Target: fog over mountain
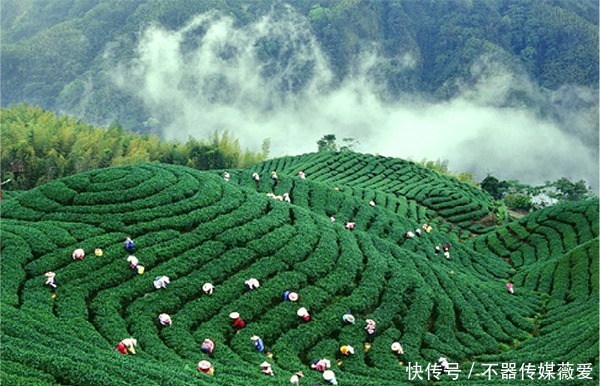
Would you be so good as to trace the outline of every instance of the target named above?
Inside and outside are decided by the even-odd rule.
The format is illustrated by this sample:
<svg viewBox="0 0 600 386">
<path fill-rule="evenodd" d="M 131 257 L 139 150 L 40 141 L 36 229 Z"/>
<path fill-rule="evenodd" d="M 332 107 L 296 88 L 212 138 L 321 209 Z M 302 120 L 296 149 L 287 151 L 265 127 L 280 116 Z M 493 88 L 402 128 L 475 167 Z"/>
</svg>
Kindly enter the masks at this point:
<svg viewBox="0 0 600 386">
<path fill-rule="evenodd" d="M 394 102 L 385 97 L 385 86 L 377 83 L 372 75 L 383 60 L 378 56 L 376 46 L 356 57 L 352 73 L 341 82 L 334 82 L 330 66 L 303 18 L 290 11 L 287 15 L 263 17 L 259 22 L 243 27 L 235 27 L 233 19 L 213 13 L 198 15 L 181 30 L 168 30 L 155 25 L 143 31 L 133 60 L 120 63 L 114 79 L 118 86 L 140 97 L 163 129 L 165 137 L 186 141 L 190 135 L 201 139 L 216 130 L 229 130 L 246 146 L 258 150 L 264 138 L 271 138 L 271 156 L 293 155 L 316 150 L 316 142 L 323 134 L 334 133 L 338 139 L 351 137 L 359 141 L 356 151 L 413 159 L 448 159 L 451 171 L 472 171 L 479 180 L 489 173 L 501 179 L 514 179 L 533 184 L 568 176 L 572 179 L 585 179 L 594 187 L 598 187 L 597 121 L 597 98 L 592 89 L 566 85 L 550 95 L 543 95 L 537 86 L 522 74 L 510 70 L 491 55 L 483 55 L 472 67 L 473 78 L 461 83 L 459 96 L 445 102 L 433 102 L 424 95 L 406 94 Z M 276 41 L 284 59 L 277 62 L 261 61 L 256 47 L 265 41 Z M 555 113 L 542 115 L 539 108 L 511 103 L 515 94 L 525 95 L 527 99 L 540 101 Z M 416 52 L 404 52 L 401 56 L 407 69 L 414 65 Z M 112 60 L 108 50 L 106 60 Z"/>
</svg>

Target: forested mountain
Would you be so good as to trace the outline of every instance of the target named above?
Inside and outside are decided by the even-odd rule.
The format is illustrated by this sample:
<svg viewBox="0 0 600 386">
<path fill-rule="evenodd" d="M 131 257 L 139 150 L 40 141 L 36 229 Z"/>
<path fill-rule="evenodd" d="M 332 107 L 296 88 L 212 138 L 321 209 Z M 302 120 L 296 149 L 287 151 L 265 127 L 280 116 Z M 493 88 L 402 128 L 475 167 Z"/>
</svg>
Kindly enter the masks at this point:
<svg viewBox="0 0 600 386">
<path fill-rule="evenodd" d="M 354 138 L 361 144 L 357 151 L 402 158 L 448 160 L 454 172 L 470 172 L 480 181 L 492 172 L 500 180 L 518 180 L 535 186 L 564 177 L 574 180 L 585 179 L 595 190 L 598 184 L 598 1 L 589 0 L 423 0 L 301 0 L 255 1 L 221 0 L 202 1 L 182 0 L 2 0 L 1 39 L 1 71 L 2 107 L 21 102 L 79 118 L 92 125 L 114 125 L 184 143 L 190 138 L 207 139 L 214 133 L 228 131 L 251 151 L 260 152 L 262 142 L 270 138 L 273 157 L 314 152 L 314 143 L 325 133 Z"/>
<path fill-rule="evenodd" d="M 153 24 L 169 30 L 179 30 L 199 14 L 214 11 L 232 18 L 237 28 L 254 23 L 270 13 L 273 20 L 285 20 L 292 11 L 299 28 L 307 30 L 286 38 L 296 39 L 302 48 L 313 37 L 326 58 L 334 79 L 329 87 L 351 75 L 360 63 L 356 58 L 367 52 L 375 53 L 380 60 L 369 68 L 371 78 L 382 86 L 379 91 L 388 98 L 398 98 L 406 92 L 419 92 L 430 98 L 449 98 L 459 92 L 462 84 L 476 81 L 473 65 L 485 55 L 527 75 L 545 89 L 555 90 L 566 84 L 598 87 L 598 2 L 590 0 L 523 1 L 519 0 L 461 1 L 370 0 L 362 1 L 299 0 L 242 2 L 235 0 L 193 1 L 185 0 L 50 0 L 41 2 L 29 0 L 2 0 L 2 106 L 19 102 L 38 104 L 45 108 L 73 113 L 95 123 L 109 123 L 117 118 L 126 126 L 142 130 L 161 129 L 152 126 L 153 114 L 141 98 L 115 82 L 114 70 L 135 58 L 137 46 L 144 30 Z M 282 86 L 299 93 L 307 85 L 317 64 L 313 57 L 298 65 L 292 65 L 293 54 L 283 38 L 272 33 L 257 40 L 253 49 L 265 75 L 287 70 Z M 206 27 L 198 27 L 183 42 L 182 51 L 192 52 L 206 32 Z M 506 100 L 505 104 L 538 103 L 530 95 L 516 93 Z"/>
</svg>

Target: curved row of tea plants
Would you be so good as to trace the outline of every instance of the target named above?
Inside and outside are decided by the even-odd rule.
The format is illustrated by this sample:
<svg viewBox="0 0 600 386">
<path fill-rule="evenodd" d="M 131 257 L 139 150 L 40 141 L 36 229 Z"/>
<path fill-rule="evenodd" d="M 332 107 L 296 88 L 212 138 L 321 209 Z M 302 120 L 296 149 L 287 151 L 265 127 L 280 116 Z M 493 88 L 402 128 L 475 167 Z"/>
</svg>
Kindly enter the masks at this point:
<svg viewBox="0 0 600 386">
<path fill-rule="evenodd" d="M 484 228 L 477 222 L 493 212 L 493 200 L 486 192 L 459 181 L 454 178 L 442 175 L 432 170 L 424 168 L 412 162 L 394 158 L 349 152 L 321 152 L 299 156 L 277 158 L 258 164 L 254 169 L 266 174 L 274 170 L 281 174 L 294 175 L 303 170 L 311 181 L 374 190 L 415 201 L 444 219 L 474 232 L 481 232 Z"/>
<path fill-rule="evenodd" d="M 143 164 L 98 170 L 61 179 L 2 201 L 1 260 L 2 276 L 2 384 L 82 384 L 91 385 L 136 384 L 221 384 L 225 385 L 286 384 L 292 374 L 301 369 L 306 376 L 301 383 L 323 382 L 319 373 L 309 368 L 313 359 L 326 357 L 335 362 L 340 344 L 352 344 L 357 352 L 333 368 L 340 384 L 369 385 L 415 384 L 407 379 L 407 363 L 420 362 L 425 366 L 443 356 L 467 369 L 472 360 L 529 362 L 532 357 L 544 362 L 556 358 L 598 363 L 591 344 L 568 345 L 544 355 L 548 341 L 582 327 L 582 322 L 563 312 L 582 313 L 584 301 L 549 308 L 548 300 L 560 291 L 565 299 L 587 286 L 589 302 L 598 288 L 592 277 L 555 292 L 527 284 L 530 264 L 510 265 L 502 251 L 485 248 L 493 233 L 469 243 L 461 243 L 455 230 L 432 210 L 377 186 L 388 186 L 381 178 L 375 187 L 350 186 L 324 181 L 303 180 L 281 172 L 277 186 L 269 179 L 270 171 L 261 170 L 262 181 L 257 188 L 251 178 L 251 170 L 232 170 L 229 183 L 215 173 L 160 164 Z M 575 239 L 577 244 L 563 254 L 570 264 L 597 263 L 597 224 L 592 211 L 573 228 L 591 224 Z M 217 369 L 213 378 L 196 371 L 197 361 L 207 358 L 199 346 L 208 336 L 218 343 L 211 361 Z M 127 235 L 136 240 L 136 255 L 147 272 L 138 276 L 129 269 L 122 243 Z M 138 355 L 121 355 L 113 349 L 120 340 L 131 335 L 139 340 Z M 370 352 L 363 351 L 365 318 L 377 320 L 377 334 Z M 403 234 L 427 221 L 434 225 L 434 231 L 407 241 Z M 56 271 L 59 285 L 55 301 L 44 284 L 44 272 Z M 238 335 L 231 329 L 228 314 L 237 310 L 248 324 Z M 249 337 L 261 335 L 272 358 L 256 352 Z M 172 278 L 169 287 L 156 292 L 151 281 L 160 274 Z M 161 311 L 171 314 L 173 326 L 160 329 L 155 319 Z M 452 243 L 450 261 L 434 253 L 434 246 Z M 261 281 L 261 288 L 246 294 L 243 281 L 254 276 Z M 406 353 L 398 360 L 389 348 L 394 339 L 401 341 Z M 301 297 L 297 303 L 283 302 L 282 293 L 293 288 Z M 259 364 L 267 359 L 273 366 L 275 377 L 262 376 Z M 309 309 L 312 321 L 303 323 L 295 314 L 300 305 Z M 357 325 L 342 325 L 341 315 L 350 310 L 357 318 Z M 507 294 L 504 284 L 512 277 L 519 286 L 516 296 Z M 266 196 L 290 192 L 292 203 L 280 202 Z M 70 258 L 74 248 L 82 248 L 88 253 L 81 262 Z M 217 286 L 212 296 L 205 295 L 200 288 L 207 281 Z M 537 230 L 524 227 L 517 232 L 535 237 Z M 580 338 L 593 339 L 594 333 L 588 325 Z M 344 229 L 344 221 L 357 221 L 355 231 Z M 471 383 L 464 376 L 457 382 L 441 377 L 450 384 Z M 99 246 L 105 252 L 98 258 L 92 251 Z"/>
</svg>

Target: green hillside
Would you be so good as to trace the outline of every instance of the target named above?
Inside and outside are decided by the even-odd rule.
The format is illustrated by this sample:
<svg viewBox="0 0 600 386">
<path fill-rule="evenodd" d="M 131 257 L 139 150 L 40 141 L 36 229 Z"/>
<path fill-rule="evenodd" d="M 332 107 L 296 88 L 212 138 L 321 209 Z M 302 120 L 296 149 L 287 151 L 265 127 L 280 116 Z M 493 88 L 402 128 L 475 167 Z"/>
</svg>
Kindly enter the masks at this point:
<svg viewBox="0 0 600 386">
<path fill-rule="evenodd" d="M 440 384 L 511 384 L 501 380 L 513 363 L 517 381 L 529 371 L 545 377 L 551 369 L 556 382 L 570 363 L 572 380 L 559 380 L 563 384 L 598 383 L 598 199 L 547 208 L 501 227 L 493 226 L 493 200 L 482 191 L 404 160 L 354 153 L 318 153 L 270 160 L 248 169 L 230 171 L 230 181 L 223 180 L 222 170 L 205 172 L 185 167 L 153 163 L 96 170 L 59 179 L 23 193 L 6 196 L 1 205 L 1 273 L 2 385 L 284 385 L 300 369 L 305 375 L 300 384 L 324 383 L 321 374 L 309 366 L 317 358 L 329 358 L 340 385 L 428 384 L 426 367 L 444 356 L 461 367 L 458 381 L 442 374 Z M 130 271 L 122 241 L 132 236 L 144 275 Z M 378 328 L 370 351 L 363 350 L 365 319 L 375 319 Z M 114 349 L 120 340 L 129 337 L 138 339 L 137 355 L 121 355 Z M 58 284 L 55 301 L 44 284 L 46 271 L 55 271 Z M 247 324 L 237 335 L 230 325 L 229 313 L 238 311 Z M 213 378 L 197 371 L 196 365 L 206 358 L 216 367 Z M 212 358 L 200 351 L 200 344 L 208 336 L 217 343 Z M 249 337 L 259 334 L 272 358 L 256 351 Z M 434 230 L 409 240 L 404 235 L 429 222 Z M 350 343 L 356 351 L 337 365 L 339 346 Z M 155 320 L 162 311 L 171 314 L 173 325 L 160 329 Z M 152 281 L 162 274 L 172 279 L 167 289 L 155 290 Z M 252 276 L 260 280 L 261 287 L 246 294 L 243 282 Z M 434 253 L 434 247 L 450 243 L 451 260 Z M 295 303 L 283 301 L 284 290 L 296 290 L 301 298 Z M 399 359 L 389 348 L 392 342 L 400 340 L 405 352 Z M 307 323 L 296 316 L 298 307 L 306 307 L 313 318 Z M 261 374 L 260 364 L 266 360 L 273 365 L 274 377 Z M 277 201 L 266 195 L 290 193 L 291 203 Z M 341 316 L 351 311 L 358 323 L 344 326 Z M 487 379 L 484 363 L 497 363 L 496 374 Z M 70 257 L 75 248 L 83 248 L 87 255 L 80 261 Z M 216 286 L 212 297 L 201 291 L 207 281 Z M 413 379 L 416 362 L 423 367 L 422 380 Z M 515 295 L 505 291 L 509 280 L 515 284 Z M 345 221 L 357 222 L 354 230 L 344 229 Z M 251 178 L 255 171 L 262 177 L 257 187 Z M 280 176 L 277 185 L 269 176 L 274 169 Z M 96 247 L 103 248 L 103 256 L 93 255 Z M 302 169 L 307 179 L 297 177 Z"/>
</svg>

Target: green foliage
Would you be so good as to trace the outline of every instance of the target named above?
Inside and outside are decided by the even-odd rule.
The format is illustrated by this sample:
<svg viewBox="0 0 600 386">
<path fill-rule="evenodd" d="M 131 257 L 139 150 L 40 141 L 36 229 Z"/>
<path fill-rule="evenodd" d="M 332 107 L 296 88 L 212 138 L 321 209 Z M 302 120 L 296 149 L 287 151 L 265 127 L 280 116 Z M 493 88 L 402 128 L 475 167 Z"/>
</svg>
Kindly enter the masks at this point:
<svg viewBox="0 0 600 386">
<path fill-rule="evenodd" d="M 192 138 L 184 144 L 159 140 L 157 136 L 140 135 L 128 132 L 117 122 L 112 124 L 107 128 L 95 127 L 69 117 L 61 117 L 37 107 L 32 107 L 21 104 L 1 110 L 1 120 L 2 130 L 0 134 L 1 149 L 2 177 L 15 179 L 6 188 L 17 189 L 28 189 L 65 176 L 99 168 L 128 165 L 143 162 L 159 161 L 174 164 L 185 165 L 203 170 L 246 167 L 266 159 L 269 151 L 269 141 L 265 140 L 261 154 L 242 150 L 238 140 L 233 138 L 227 131 L 220 133 L 215 132 L 209 140 L 197 140 Z"/>
<path fill-rule="evenodd" d="M 507 206 L 513 209 L 518 210 L 528 211 L 532 208 L 532 204 L 531 199 L 528 195 L 520 194 L 516 194 L 510 193 L 503 197 L 503 201 L 505 202 Z"/>
<path fill-rule="evenodd" d="M 336 135 L 332 134 L 327 134 L 322 137 L 318 142 L 317 140 L 318 150 L 319 152 L 328 151 L 337 151 Z"/>
<path fill-rule="evenodd" d="M 68 111 L 92 122 L 122 121 L 127 127 L 154 132 L 152 113 L 139 100 L 116 87 L 104 55 L 111 51 L 117 64 L 128 61 L 137 44 L 135 37 L 142 27 L 157 24 L 169 30 L 178 30 L 198 14 L 217 10 L 234 18 L 234 24 L 242 25 L 258 21 L 270 12 L 278 15 L 287 4 L 308 21 L 310 30 L 331 64 L 335 79 L 340 82 L 352 75 L 358 54 L 376 49 L 382 60 L 371 71 L 372 78 L 383 86 L 385 94 L 394 97 L 413 90 L 440 98 L 449 98 L 462 91 L 459 84 L 473 80 L 472 66 L 484 55 L 496 57 L 509 67 L 523 71 L 544 88 L 555 90 L 565 84 L 598 86 L 597 21 L 598 3 L 591 1 L 564 0 L 549 2 L 503 1 L 338 1 L 288 0 L 276 4 L 266 1 L 243 4 L 233 1 L 218 0 L 201 2 L 152 0 L 146 1 L 79 1 L 49 0 L 44 2 L 7 0 L 2 12 L 2 74 L 3 106 L 23 102 L 40 105 L 55 111 Z M 289 72 L 289 51 L 276 38 L 266 37 L 255 46 L 265 77 L 282 68 Z M 310 65 L 301 67 L 284 87 L 297 91 L 310 73 Z M 408 66 L 399 59 L 398 52 L 415 53 L 415 64 Z M 509 104 L 537 103 L 517 95 Z M 182 48 L 187 55 L 195 45 L 186 42 Z"/>
<path fill-rule="evenodd" d="M 536 211 L 516 222 L 491 227 L 479 237 L 450 221 L 458 218 L 468 227 L 493 210 L 493 200 L 478 189 L 403 160 L 347 152 L 338 154 L 323 152 L 266 161 L 251 168 L 230 170 L 230 181 L 224 181 L 220 170 L 206 172 L 178 165 L 147 163 L 94 170 L 56 180 L 2 201 L 1 238 L 2 384 L 117 384 L 282 385 L 299 369 L 307 376 L 301 382 L 321 382 L 321 374 L 309 368 L 315 358 L 335 359 L 341 344 L 352 344 L 357 352 L 333 368 L 340 383 L 362 385 L 397 385 L 407 379 L 407 362 L 434 363 L 441 355 L 468 368 L 470 363 L 523 363 L 557 361 L 598 364 L 598 199 L 571 202 Z M 130 271 L 122 243 L 127 235 L 136 240 L 136 255 L 147 271 L 141 276 Z M 137 355 L 120 355 L 113 349 L 120 340 L 131 335 L 138 340 Z M 378 329 L 370 351 L 364 352 L 364 319 L 376 319 Z M 44 284 L 46 271 L 57 272 L 57 298 L 53 300 Z M 237 310 L 248 324 L 238 334 L 232 330 L 228 314 Z M 196 370 L 197 362 L 207 358 L 215 365 L 215 377 L 205 376 Z M 426 222 L 433 225 L 433 231 L 408 240 L 403 235 Z M 272 358 L 256 352 L 249 337 L 261 335 Z M 200 343 L 208 336 L 217 342 L 212 358 L 200 351 Z M 155 290 L 151 281 L 160 274 L 171 277 L 167 289 Z M 160 312 L 170 313 L 174 325 L 160 329 L 155 320 Z M 399 339 L 405 350 L 401 366 L 389 346 Z M 451 243 L 451 260 L 434 253 L 434 246 Z M 267 359 L 273 366 L 275 377 L 262 376 L 259 364 Z M 260 288 L 247 293 L 243 282 L 252 276 L 260 280 Z M 283 291 L 294 290 L 301 296 L 297 303 L 283 301 Z M 311 312 L 311 322 L 303 322 L 295 313 L 302 305 Z M 289 192 L 292 203 L 276 201 L 265 195 Z M 346 311 L 355 314 L 356 325 L 343 325 L 341 317 Z M 70 257 L 74 248 L 83 248 L 87 255 L 79 262 Z M 210 297 L 201 289 L 206 281 L 216 285 Z M 275 186 L 267 177 L 276 168 L 280 182 Z M 263 177 L 258 188 L 250 177 L 255 170 Z M 515 295 L 506 293 L 507 281 L 515 283 Z M 355 230 L 344 229 L 344 221 L 357 221 Z M 462 379 L 459 384 L 480 384 L 480 379 Z M 100 245 L 104 256 L 94 256 L 93 250 Z M 298 170 L 306 171 L 306 179 L 297 178 Z"/>
<path fill-rule="evenodd" d="M 493 198 L 497 200 L 501 199 L 506 192 L 508 188 L 508 183 L 505 181 L 500 181 L 496 178 L 489 174 L 481 183 L 481 188 L 489 193 Z"/>
<path fill-rule="evenodd" d="M 550 196 L 559 200 L 560 201 L 578 201 L 593 196 L 591 189 L 587 184 L 585 180 L 581 180 L 574 182 L 570 181 L 570 179 L 564 177 L 551 183 L 547 183 L 546 186 L 554 188 L 557 191 L 548 193 Z"/>
</svg>

